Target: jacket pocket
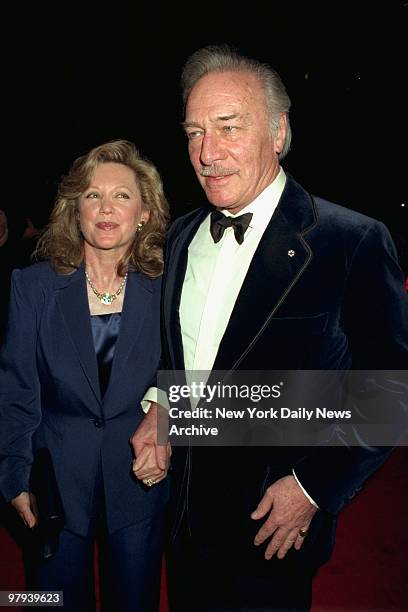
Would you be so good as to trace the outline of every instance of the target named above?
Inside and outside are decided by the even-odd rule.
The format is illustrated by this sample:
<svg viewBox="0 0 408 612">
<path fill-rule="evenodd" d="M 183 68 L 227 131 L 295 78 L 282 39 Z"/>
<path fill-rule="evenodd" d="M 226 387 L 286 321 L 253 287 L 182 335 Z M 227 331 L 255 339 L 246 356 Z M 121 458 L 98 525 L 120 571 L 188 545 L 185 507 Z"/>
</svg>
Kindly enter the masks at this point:
<svg viewBox="0 0 408 612">
<path fill-rule="evenodd" d="M 266 329 L 268 333 L 272 333 L 275 335 L 314 335 L 324 333 L 326 329 L 328 321 L 329 312 L 325 312 L 316 315 L 297 317 L 272 317 Z"/>
</svg>

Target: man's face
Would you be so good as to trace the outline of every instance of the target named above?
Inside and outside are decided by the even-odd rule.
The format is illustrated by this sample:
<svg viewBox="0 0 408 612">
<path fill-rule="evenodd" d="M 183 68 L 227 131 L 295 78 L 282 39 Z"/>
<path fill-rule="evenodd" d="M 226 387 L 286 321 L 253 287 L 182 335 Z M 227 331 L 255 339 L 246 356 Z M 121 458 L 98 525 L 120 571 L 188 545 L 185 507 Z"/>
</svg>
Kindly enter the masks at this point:
<svg viewBox="0 0 408 612">
<path fill-rule="evenodd" d="M 187 102 L 184 126 L 188 139 L 189 155 L 199 181 L 203 188 L 209 201 L 215 206 L 226 209 L 235 214 L 249 204 L 269 185 L 279 172 L 278 154 L 282 149 L 285 132 L 285 118 L 281 119 L 281 124 L 275 139 L 272 135 L 268 122 L 264 94 L 260 84 L 255 76 L 246 72 L 210 73 L 200 79 L 192 89 Z"/>
</svg>

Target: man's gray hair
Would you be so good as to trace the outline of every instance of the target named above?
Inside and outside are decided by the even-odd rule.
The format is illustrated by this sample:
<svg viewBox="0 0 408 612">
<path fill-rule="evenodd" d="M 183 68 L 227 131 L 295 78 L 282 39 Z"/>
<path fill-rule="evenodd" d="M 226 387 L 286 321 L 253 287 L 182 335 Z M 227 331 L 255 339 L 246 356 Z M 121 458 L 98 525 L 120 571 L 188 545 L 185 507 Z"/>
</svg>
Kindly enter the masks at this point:
<svg viewBox="0 0 408 612">
<path fill-rule="evenodd" d="M 270 118 L 270 125 L 273 136 L 276 136 L 279 126 L 279 120 L 282 114 L 286 115 L 287 121 L 286 139 L 278 159 L 283 159 L 289 151 L 291 140 L 291 130 L 289 120 L 289 111 L 291 103 L 285 87 L 278 73 L 267 64 L 240 54 L 233 48 L 226 44 L 221 45 L 212 45 L 201 48 L 192 54 L 184 65 L 181 78 L 182 94 L 184 109 L 192 89 L 199 79 L 211 72 L 248 72 L 255 75 L 259 80 L 264 90 L 267 110 Z"/>
</svg>

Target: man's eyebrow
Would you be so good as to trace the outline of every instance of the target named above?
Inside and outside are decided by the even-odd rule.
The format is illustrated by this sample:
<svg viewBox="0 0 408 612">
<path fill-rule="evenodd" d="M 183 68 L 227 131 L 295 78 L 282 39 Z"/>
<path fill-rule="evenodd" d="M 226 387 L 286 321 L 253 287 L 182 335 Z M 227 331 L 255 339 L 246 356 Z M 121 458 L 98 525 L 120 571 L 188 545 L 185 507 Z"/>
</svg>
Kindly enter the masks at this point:
<svg viewBox="0 0 408 612">
<path fill-rule="evenodd" d="M 226 115 L 221 115 L 217 117 L 216 117 L 215 121 L 229 121 L 235 119 L 239 119 L 243 116 L 241 114 L 237 113 L 232 113 L 234 114 Z"/>
<path fill-rule="evenodd" d="M 223 122 L 234 120 L 238 120 L 243 119 L 244 116 L 240 113 L 234 113 L 227 115 L 220 115 L 211 120 L 212 123 Z M 195 127 L 199 128 L 203 127 L 197 122 L 193 121 L 185 121 L 180 124 L 185 129 L 191 127 Z"/>
<path fill-rule="evenodd" d="M 195 122 L 191 122 L 183 121 L 185 122 L 181 122 L 181 127 L 185 129 L 189 127 L 201 127 L 199 123 Z"/>
</svg>

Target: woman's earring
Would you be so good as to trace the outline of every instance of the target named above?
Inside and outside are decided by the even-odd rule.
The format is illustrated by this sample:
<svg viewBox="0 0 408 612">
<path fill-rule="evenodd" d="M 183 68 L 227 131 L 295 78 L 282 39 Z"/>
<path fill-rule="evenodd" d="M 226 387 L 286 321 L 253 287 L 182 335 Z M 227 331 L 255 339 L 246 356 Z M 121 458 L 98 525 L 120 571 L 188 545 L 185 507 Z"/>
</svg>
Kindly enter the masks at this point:
<svg viewBox="0 0 408 612">
<path fill-rule="evenodd" d="M 145 223 L 146 222 L 142 221 L 137 224 L 137 232 L 140 232 L 143 228 L 145 224 Z"/>
</svg>

